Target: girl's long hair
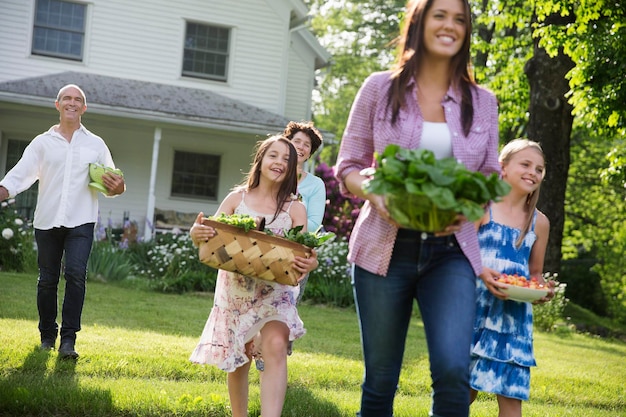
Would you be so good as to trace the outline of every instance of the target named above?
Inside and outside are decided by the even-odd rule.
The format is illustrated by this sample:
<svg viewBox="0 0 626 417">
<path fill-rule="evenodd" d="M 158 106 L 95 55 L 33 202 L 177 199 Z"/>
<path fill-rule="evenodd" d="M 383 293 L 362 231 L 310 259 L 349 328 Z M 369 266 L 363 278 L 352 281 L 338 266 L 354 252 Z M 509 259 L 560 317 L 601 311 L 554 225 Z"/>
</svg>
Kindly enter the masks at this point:
<svg viewBox="0 0 626 417">
<path fill-rule="evenodd" d="M 297 153 L 295 148 L 288 139 L 281 135 L 274 135 L 264 140 L 257 142 L 256 150 L 250 170 L 241 184 L 235 187 L 234 190 L 241 191 L 239 190 L 249 191 L 259 186 L 261 175 L 261 169 L 263 158 L 272 144 L 279 142 L 286 144 L 289 150 L 289 159 L 284 181 L 280 184 L 278 192 L 276 195 L 276 209 L 273 219 L 268 224 L 274 221 L 283 209 L 283 207 L 286 203 L 295 198 L 297 190 Z"/>
<path fill-rule="evenodd" d="M 419 61 L 425 57 L 424 34 L 424 23 L 426 15 L 435 0 L 408 0 L 406 7 L 406 12 L 400 36 L 394 41 L 397 45 L 398 51 L 397 63 L 392 69 L 392 83 L 388 95 L 388 103 L 391 107 L 392 113 L 392 123 L 396 122 L 400 110 L 405 104 L 405 96 L 408 84 L 412 77 L 417 76 L 419 68 Z M 463 44 L 459 52 L 452 58 L 450 78 L 452 87 L 459 90 L 461 94 L 461 118 L 464 135 L 468 136 L 473 120 L 474 111 L 472 103 L 472 87 L 476 85 L 471 71 L 470 52 L 470 45 L 472 28 L 470 7 L 467 0 L 458 0 L 463 3 L 466 22 L 466 31 Z"/>
<path fill-rule="evenodd" d="M 499 157 L 499 161 L 502 166 L 507 165 L 513 155 L 523 150 L 530 148 L 537 150 L 545 161 L 545 156 L 541 146 L 538 142 L 532 141 L 528 139 L 521 138 L 519 139 L 515 139 L 507 143 L 500 152 Z M 524 240 L 526 235 L 530 229 L 532 224 L 535 210 L 537 205 L 541 183 L 538 188 L 527 196 L 525 208 L 526 221 L 520 235 L 515 244 L 519 248 Z M 542 174 L 542 180 L 545 178 L 546 170 L 545 167 Z"/>
</svg>

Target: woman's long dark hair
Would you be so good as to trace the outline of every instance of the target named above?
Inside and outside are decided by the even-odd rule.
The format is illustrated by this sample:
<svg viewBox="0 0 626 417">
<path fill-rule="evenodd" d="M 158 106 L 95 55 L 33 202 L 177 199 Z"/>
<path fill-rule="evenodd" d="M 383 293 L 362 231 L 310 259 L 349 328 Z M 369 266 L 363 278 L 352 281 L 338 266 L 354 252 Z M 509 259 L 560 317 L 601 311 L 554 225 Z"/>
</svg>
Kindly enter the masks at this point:
<svg viewBox="0 0 626 417">
<path fill-rule="evenodd" d="M 290 140 L 281 135 L 275 135 L 257 143 L 255 155 L 249 172 L 241 185 L 235 187 L 235 190 L 242 190 L 249 191 L 259 186 L 262 161 L 265 155 L 272 144 L 276 142 L 285 143 L 289 150 L 289 159 L 284 181 L 280 184 L 276 199 L 276 210 L 272 222 L 278 216 L 287 202 L 295 198 L 297 190 L 297 152 Z"/>
<path fill-rule="evenodd" d="M 432 6 L 434 0 L 409 0 L 406 7 L 406 15 L 400 36 L 395 41 L 398 47 L 398 60 L 392 71 L 392 84 L 389 91 L 388 102 L 392 110 L 392 123 L 396 122 L 399 111 L 405 104 L 405 95 L 407 86 L 411 78 L 417 75 L 419 66 L 418 62 L 425 55 L 424 38 L 424 24 L 425 16 Z M 461 115 L 463 130 L 466 137 L 469 133 L 474 115 L 471 89 L 475 82 L 470 70 L 470 43 L 472 26 L 470 8 L 467 0 L 458 0 L 463 3 L 466 21 L 466 30 L 464 42 L 460 50 L 452 59 L 450 76 L 452 87 L 460 90 L 462 98 L 461 103 Z"/>
</svg>

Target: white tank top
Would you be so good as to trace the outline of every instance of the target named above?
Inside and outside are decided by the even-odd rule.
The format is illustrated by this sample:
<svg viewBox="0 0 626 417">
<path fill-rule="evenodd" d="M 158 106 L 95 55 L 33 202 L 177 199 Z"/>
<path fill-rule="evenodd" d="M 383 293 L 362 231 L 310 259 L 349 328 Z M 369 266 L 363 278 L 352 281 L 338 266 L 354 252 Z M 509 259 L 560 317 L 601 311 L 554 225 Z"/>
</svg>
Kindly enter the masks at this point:
<svg viewBox="0 0 626 417">
<path fill-rule="evenodd" d="M 436 158 L 440 159 L 453 156 L 452 151 L 451 137 L 449 129 L 445 122 L 430 122 L 424 121 L 422 136 L 419 147 L 430 150 L 434 153 Z"/>
</svg>

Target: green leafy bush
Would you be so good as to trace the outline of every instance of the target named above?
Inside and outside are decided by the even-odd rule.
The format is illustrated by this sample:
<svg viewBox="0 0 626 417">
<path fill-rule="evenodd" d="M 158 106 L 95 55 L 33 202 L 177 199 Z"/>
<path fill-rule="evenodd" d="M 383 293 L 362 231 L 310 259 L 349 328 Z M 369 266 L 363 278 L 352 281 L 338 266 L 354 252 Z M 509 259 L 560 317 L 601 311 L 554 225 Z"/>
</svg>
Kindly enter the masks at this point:
<svg viewBox="0 0 626 417">
<path fill-rule="evenodd" d="M 354 302 L 351 282 L 350 265 L 347 259 L 348 249 L 348 243 L 346 239 L 341 237 L 335 237 L 322 245 L 317 251 L 319 266 L 310 273 L 307 285 L 303 297 L 304 300 L 310 300 L 315 303 L 326 304 L 341 307 L 353 306 Z"/>
<path fill-rule="evenodd" d="M 564 320 L 564 311 L 569 301 L 565 296 L 566 284 L 555 281 L 555 297 L 550 301 L 545 303 L 533 305 L 533 325 L 539 330 L 549 332 L 554 331 L 558 329 L 558 324 Z M 547 281 L 556 277 L 546 273 L 545 279 Z"/>
<path fill-rule="evenodd" d="M 137 276 L 144 277 L 150 280 L 150 286 L 156 290 L 164 292 L 182 293 L 188 291 L 214 291 L 217 274 L 216 270 L 201 263 L 198 258 L 197 248 L 194 247 L 188 233 L 158 233 L 152 241 L 129 245 L 129 250 L 133 252 L 134 264 L 134 271 Z"/>
<path fill-rule="evenodd" d="M 315 170 L 315 174 L 326 184 L 326 204 L 322 223 L 326 231 L 332 232 L 349 240 L 352 231 L 355 223 L 360 213 L 360 209 L 364 202 L 364 200 L 352 195 L 343 195 L 340 191 L 340 186 L 339 182 L 335 176 L 333 168 L 322 162 L 318 164 Z"/>
<path fill-rule="evenodd" d="M 24 272 L 29 268 L 35 268 L 29 264 L 36 260 L 36 253 L 34 245 L 34 232 L 31 224 L 21 218 L 13 207 L 15 200 L 12 199 L 7 201 L 2 201 L 0 209 L 0 270 L 7 271 Z"/>
<path fill-rule="evenodd" d="M 88 279 L 95 279 L 103 281 L 120 281 L 128 278 L 132 275 L 133 265 L 132 260 L 129 253 L 117 245 L 112 244 L 108 241 L 98 241 L 93 243 L 92 250 L 88 262 Z"/>
</svg>

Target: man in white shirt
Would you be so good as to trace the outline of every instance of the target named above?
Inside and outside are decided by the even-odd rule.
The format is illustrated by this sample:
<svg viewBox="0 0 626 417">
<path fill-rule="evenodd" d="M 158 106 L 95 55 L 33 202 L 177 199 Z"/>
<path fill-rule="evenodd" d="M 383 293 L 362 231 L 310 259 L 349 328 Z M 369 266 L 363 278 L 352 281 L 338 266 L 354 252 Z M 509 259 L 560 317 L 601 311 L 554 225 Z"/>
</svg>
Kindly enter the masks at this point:
<svg viewBox="0 0 626 417">
<path fill-rule="evenodd" d="M 57 321 L 57 294 L 63 258 L 65 254 L 64 275 L 66 280 L 65 295 L 63 302 L 59 352 L 61 358 L 75 359 L 79 357 L 75 349 L 76 334 L 81 328 L 81 318 L 85 295 L 86 271 L 93 240 L 94 228 L 98 214 L 98 192 L 89 187 L 89 163 L 96 163 L 115 168 L 109 149 L 102 139 L 88 131 L 81 123 L 81 117 L 87 109 L 85 93 L 73 83 L 60 88 L 55 104 L 60 115 L 59 124 L 53 126 L 46 132 L 35 137 L 26 148 L 21 158 L 0 182 L 0 202 L 27 189 L 38 180 L 38 197 L 33 223 L 38 250 L 39 275 L 37 289 L 37 303 L 39 314 L 39 327 L 42 349 L 49 350 L 54 349 L 59 331 Z M 122 176 L 109 173 L 103 176 L 103 183 L 111 197 L 125 192 L 125 183 Z"/>
</svg>

